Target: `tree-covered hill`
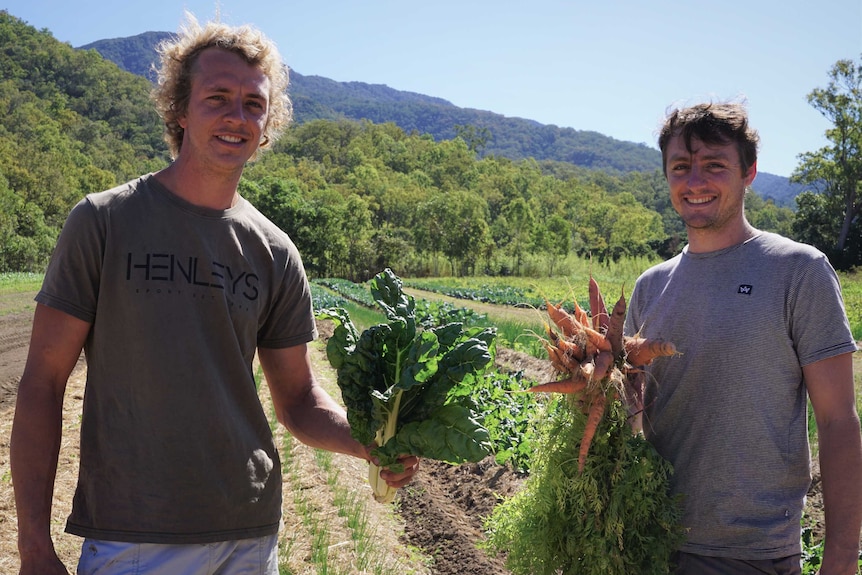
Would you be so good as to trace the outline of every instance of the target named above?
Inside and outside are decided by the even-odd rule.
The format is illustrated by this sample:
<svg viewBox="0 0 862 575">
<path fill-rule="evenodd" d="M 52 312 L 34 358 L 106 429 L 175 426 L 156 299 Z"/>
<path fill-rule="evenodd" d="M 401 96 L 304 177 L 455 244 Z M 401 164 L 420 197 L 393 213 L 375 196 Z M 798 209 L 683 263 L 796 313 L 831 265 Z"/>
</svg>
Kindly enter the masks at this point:
<svg viewBox="0 0 862 575">
<path fill-rule="evenodd" d="M 143 78 L 127 73 L 92 51 L 80 51 L 57 41 L 47 31 L 38 31 L 0 10 L 0 271 L 21 271 L 37 268 L 46 262 L 57 233 L 70 207 L 88 192 L 108 188 L 137 174 L 165 164 L 167 156 L 159 119 L 148 99 L 148 82 Z"/>
</svg>

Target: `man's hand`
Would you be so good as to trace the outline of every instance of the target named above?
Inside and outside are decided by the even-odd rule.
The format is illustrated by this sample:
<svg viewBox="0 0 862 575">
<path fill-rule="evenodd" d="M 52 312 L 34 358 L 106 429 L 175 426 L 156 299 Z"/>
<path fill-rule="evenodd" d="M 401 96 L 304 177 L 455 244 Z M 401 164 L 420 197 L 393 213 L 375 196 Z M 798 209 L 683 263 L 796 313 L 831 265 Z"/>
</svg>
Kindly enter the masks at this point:
<svg viewBox="0 0 862 575">
<path fill-rule="evenodd" d="M 410 483 L 414 477 L 419 468 L 420 460 L 418 457 L 411 455 L 403 455 L 399 457 L 398 462 L 403 466 L 404 470 L 400 473 L 396 473 L 387 468 L 381 469 L 380 476 L 391 488 L 400 488 Z"/>
</svg>

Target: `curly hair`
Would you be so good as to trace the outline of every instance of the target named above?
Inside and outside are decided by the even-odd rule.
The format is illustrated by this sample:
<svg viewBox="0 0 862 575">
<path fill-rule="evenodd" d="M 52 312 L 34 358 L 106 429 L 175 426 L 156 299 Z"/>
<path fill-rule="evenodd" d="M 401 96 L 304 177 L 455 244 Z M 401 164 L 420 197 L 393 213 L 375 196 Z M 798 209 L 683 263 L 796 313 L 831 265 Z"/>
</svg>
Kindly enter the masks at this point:
<svg viewBox="0 0 862 575">
<path fill-rule="evenodd" d="M 749 168 L 756 162 L 760 139 L 757 131 L 750 127 L 746 110 L 742 103 L 704 103 L 681 109 L 674 109 L 667 117 L 659 133 L 658 143 L 662 154 L 662 168 L 666 177 L 666 149 L 669 142 L 675 136 L 682 136 L 687 150 L 691 151 L 691 138 L 696 138 L 708 145 L 734 144 L 738 151 L 743 174 L 748 173 Z"/>
<path fill-rule="evenodd" d="M 178 156 L 182 145 L 184 130 L 177 121 L 187 112 L 191 90 L 192 72 L 195 62 L 202 51 L 211 47 L 218 47 L 238 54 L 248 63 L 259 68 L 270 81 L 269 105 L 267 121 L 258 150 L 265 149 L 275 142 L 292 118 L 292 107 L 287 91 L 289 81 L 288 70 L 282 61 L 275 44 L 260 31 L 248 25 L 234 27 L 218 22 L 210 22 L 202 26 L 191 13 L 186 13 L 187 22 L 181 29 L 179 35 L 160 43 L 156 49 L 161 61 L 157 82 L 152 92 L 152 97 L 165 126 L 165 140 L 174 159 Z"/>
</svg>

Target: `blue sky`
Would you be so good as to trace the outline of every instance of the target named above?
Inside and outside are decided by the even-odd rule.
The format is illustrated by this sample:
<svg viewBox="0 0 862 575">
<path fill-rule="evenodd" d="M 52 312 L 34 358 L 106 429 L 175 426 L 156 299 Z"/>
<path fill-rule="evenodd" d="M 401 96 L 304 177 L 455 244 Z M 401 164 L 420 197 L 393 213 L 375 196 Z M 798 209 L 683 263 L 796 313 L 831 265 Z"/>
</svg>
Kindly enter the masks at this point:
<svg viewBox="0 0 862 575">
<path fill-rule="evenodd" d="M 147 31 L 177 31 L 187 9 L 203 21 L 219 16 L 226 24 L 254 24 L 276 41 L 287 65 L 303 75 L 319 75 L 339 81 L 362 81 L 443 98 L 454 104 L 581 130 L 593 130 L 618 139 L 655 145 L 655 130 L 669 107 L 707 100 L 745 99 L 754 127 L 761 133 L 760 171 L 788 177 L 798 163 L 798 154 L 822 148 L 829 123 L 805 99 L 811 89 L 827 86 L 829 70 L 838 59 L 862 59 L 862 0 L 731 0 L 707 2 L 696 0 L 437 0 L 433 2 L 408 0 L 184 0 L 6 0 L 0 6 L 39 29 L 47 29 L 58 39 L 76 47 L 101 39 L 130 36 Z"/>
</svg>

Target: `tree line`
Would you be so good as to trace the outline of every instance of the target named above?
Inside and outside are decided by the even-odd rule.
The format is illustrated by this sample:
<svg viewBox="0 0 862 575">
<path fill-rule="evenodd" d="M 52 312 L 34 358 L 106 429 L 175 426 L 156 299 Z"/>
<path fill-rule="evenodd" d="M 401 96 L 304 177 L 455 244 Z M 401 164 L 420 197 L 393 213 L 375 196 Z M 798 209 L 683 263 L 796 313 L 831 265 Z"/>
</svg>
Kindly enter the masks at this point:
<svg viewBox="0 0 862 575">
<path fill-rule="evenodd" d="M 600 263 L 625 257 L 665 258 L 677 253 L 685 241 L 685 230 L 670 205 L 666 184 L 659 169 L 627 173 L 596 170 L 556 161 L 513 160 L 479 152 L 491 133 L 469 126 L 453 126 L 455 137 L 443 141 L 387 123 L 341 120 L 315 120 L 292 126 L 279 143 L 246 168 L 240 192 L 295 239 L 310 277 L 342 277 L 361 282 L 387 266 L 404 276 L 480 274 L 550 275 L 564 273 L 567 257 L 588 256 Z M 0 10 L 0 271 L 42 271 L 67 213 L 87 193 L 103 190 L 168 164 L 160 123 L 148 98 L 148 80 L 123 71 L 94 52 L 75 50 Z M 816 221 L 823 241 L 834 240 L 823 220 L 839 220 L 831 203 L 818 212 L 802 205 L 795 213 L 753 194 L 747 200 L 748 215 L 755 226 L 793 237 L 815 237 L 811 231 Z M 860 234 L 851 227 L 851 240 Z"/>
</svg>

